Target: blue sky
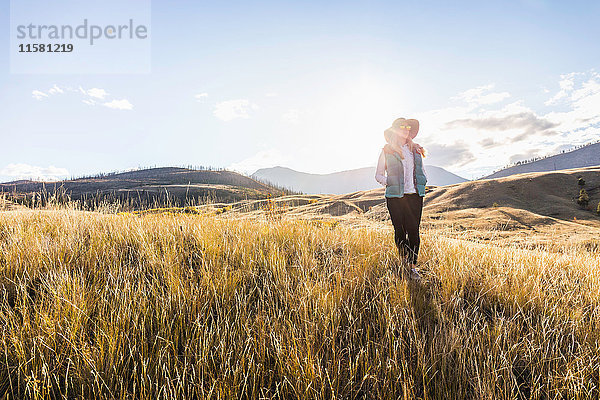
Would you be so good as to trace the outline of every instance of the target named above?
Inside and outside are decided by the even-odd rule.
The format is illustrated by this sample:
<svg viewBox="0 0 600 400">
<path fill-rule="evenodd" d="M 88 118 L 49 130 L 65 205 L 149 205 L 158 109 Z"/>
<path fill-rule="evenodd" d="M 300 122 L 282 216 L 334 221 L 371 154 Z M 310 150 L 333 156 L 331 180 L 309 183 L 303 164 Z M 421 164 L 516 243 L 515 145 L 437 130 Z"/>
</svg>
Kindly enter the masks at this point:
<svg viewBox="0 0 600 400">
<path fill-rule="evenodd" d="M 396 117 L 419 118 L 422 127 L 416 140 L 429 150 L 428 162 L 471 179 L 514 161 L 548 154 L 600 138 L 600 50 L 598 46 L 600 3 L 531 0 L 471 2 L 413 1 L 246 2 L 156 1 L 152 3 L 149 43 L 151 50 L 150 73 L 110 74 L 12 74 L 10 64 L 12 30 L 3 29 L 0 35 L 0 131 L 2 147 L 0 182 L 29 177 L 49 179 L 156 165 L 210 165 L 251 173 L 258 168 L 281 165 L 307 172 L 324 173 L 376 165 L 379 149 L 384 145 L 383 132 Z M 46 2 L 31 18 L 48 24 L 43 15 L 61 15 L 54 2 Z M 2 26 L 10 26 L 9 1 L 1 0 L 0 13 Z M 80 15 L 93 19 L 96 13 L 91 10 Z"/>
</svg>

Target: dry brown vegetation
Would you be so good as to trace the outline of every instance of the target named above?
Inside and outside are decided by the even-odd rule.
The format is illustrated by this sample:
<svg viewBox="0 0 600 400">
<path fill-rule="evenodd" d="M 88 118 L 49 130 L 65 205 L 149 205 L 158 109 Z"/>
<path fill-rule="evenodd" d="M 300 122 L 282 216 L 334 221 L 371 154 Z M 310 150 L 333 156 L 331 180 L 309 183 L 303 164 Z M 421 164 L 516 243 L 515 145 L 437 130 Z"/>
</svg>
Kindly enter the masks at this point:
<svg viewBox="0 0 600 400">
<path fill-rule="evenodd" d="M 0 314 L 2 329 L 0 340 L 4 355 L 0 361 L 0 392 L 11 397 L 42 398 L 387 398 L 510 399 L 598 398 L 600 381 L 600 307 L 600 260 L 598 247 L 553 243 L 553 249 L 508 247 L 471 242 L 469 233 L 440 229 L 431 224 L 422 234 L 421 264 L 426 278 L 419 284 L 402 280 L 390 224 L 367 218 L 312 219 L 286 212 L 276 218 L 267 218 L 258 210 L 240 213 L 231 208 L 216 215 L 211 207 L 193 213 L 167 212 L 117 215 L 69 210 L 20 210 L 0 213 Z"/>
</svg>

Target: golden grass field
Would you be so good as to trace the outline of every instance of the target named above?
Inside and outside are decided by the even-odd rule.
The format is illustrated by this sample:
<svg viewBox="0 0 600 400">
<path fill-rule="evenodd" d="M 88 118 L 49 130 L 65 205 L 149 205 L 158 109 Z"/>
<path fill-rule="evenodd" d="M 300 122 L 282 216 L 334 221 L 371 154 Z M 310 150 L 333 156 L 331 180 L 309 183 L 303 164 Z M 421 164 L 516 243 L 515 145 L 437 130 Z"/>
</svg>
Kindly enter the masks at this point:
<svg viewBox="0 0 600 400">
<path fill-rule="evenodd" d="M 431 399 L 588 399 L 600 397 L 600 254 L 598 247 L 553 243 L 550 249 L 475 243 L 457 232 L 424 227 L 420 260 L 425 278 L 419 284 L 402 279 L 390 221 L 368 221 L 363 224 L 344 223 L 342 219 L 303 219 L 286 214 L 266 219 L 264 213 L 215 212 L 114 214 L 72 210 L 20 210 L 0 212 L 0 311 L 1 325 L 0 394 L 4 398 L 212 398 L 216 399 L 265 398 L 328 399 L 332 398 Z"/>
</svg>

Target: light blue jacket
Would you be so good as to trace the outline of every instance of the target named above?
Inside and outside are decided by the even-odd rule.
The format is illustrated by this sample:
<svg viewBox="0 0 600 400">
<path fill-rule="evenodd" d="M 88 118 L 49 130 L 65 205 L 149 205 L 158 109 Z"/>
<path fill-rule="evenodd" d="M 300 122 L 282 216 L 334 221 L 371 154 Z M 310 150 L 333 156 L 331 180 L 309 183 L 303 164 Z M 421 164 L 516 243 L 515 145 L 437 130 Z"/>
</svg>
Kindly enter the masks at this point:
<svg viewBox="0 0 600 400">
<path fill-rule="evenodd" d="M 399 154 L 387 144 L 383 149 L 377 169 L 376 178 L 378 181 L 386 186 L 385 193 L 385 198 L 400 197 L 404 197 L 404 168 L 403 161 Z M 427 182 L 427 178 L 423 163 L 422 157 L 420 153 L 413 151 L 414 168 L 413 169 L 413 181 L 416 192 L 421 196 L 425 196 L 425 187 Z M 387 178 L 382 176 L 383 168 L 387 173 Z M 384 161 L 383 167 L 381 164 L 382 158 Z"/>
</svg>

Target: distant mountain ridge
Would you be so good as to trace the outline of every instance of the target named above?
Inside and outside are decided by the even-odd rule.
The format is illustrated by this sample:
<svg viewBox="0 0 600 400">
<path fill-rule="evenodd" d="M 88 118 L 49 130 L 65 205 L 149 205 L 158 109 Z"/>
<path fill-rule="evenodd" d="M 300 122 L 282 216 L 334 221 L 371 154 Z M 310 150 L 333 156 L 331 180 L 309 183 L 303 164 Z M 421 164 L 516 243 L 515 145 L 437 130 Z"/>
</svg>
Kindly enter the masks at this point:
<svg viewBox="0 0 600 400">
<path fill-rule="evenodd" d="M 535 172 L 547 172 L 567 169 L 591 167 L 600 165 L 600 143 L 593 143 L 578 149 L 571 151 L 555 155 L 528 163 L 513 166 L 493 173 L 480 179 L 490 179 L 510 176 L 515 174 Z"/>
<path fill-rule="evenodd" d="M 286 167 L 278 166 L 276 167 L 259 169 L 250 176 L 253 177 L 273 183 L 273 184 L 308 194 L 342 194 L 365 190 L 376 189 L 382 187 L 374 178 L 376 169 L 375 167 L 368 167 L 325 174 L 314 174 L 297 171 Z M 435 186 L 442 186 L 464 182 L 468 180 L 435 166 L 426 166 L 426 170 L 428 175 L 428 185 Z"/>
</svg>

